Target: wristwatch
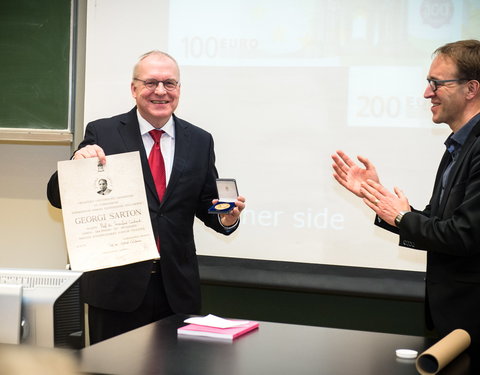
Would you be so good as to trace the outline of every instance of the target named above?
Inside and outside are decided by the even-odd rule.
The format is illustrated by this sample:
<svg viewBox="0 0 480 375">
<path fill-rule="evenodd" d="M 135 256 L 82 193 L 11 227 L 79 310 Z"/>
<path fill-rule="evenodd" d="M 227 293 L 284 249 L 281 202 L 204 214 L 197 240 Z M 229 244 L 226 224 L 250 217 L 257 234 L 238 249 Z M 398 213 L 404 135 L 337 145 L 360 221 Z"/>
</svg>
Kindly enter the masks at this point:
<svg viewBox="0 0 480 375">
<path fill-rule="evenodd" d="M 400 211 L 398 215 L 396 217 L 394 221 L 395 221 L 395 225 L 398 227 L 403 217 L 406 213 L 411 212 L 409 211 Z"/>
</svg>

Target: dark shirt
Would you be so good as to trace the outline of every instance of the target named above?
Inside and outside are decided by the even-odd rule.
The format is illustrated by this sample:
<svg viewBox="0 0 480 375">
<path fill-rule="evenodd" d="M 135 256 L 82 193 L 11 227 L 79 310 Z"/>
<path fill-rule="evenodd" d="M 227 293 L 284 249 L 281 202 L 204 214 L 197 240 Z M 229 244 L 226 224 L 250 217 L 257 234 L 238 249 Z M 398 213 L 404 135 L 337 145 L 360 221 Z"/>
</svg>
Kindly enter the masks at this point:
<svg viewBox="0 0 480 375">
<path fill-rule="evenodd" d="M 471 119 L 455 133 L 453 133 L 448 137 L 444 143 L 451 157 L 450 163 L 449 163 L 444 172 L 442 179 L 442 188 L 440 196 L 440 202 L 442 199 L 444 190 L 447 185 L 450 172 L 457 160 L 461 150 L 474 126 L 480 118 L 480 112 Z"/>
</svg>

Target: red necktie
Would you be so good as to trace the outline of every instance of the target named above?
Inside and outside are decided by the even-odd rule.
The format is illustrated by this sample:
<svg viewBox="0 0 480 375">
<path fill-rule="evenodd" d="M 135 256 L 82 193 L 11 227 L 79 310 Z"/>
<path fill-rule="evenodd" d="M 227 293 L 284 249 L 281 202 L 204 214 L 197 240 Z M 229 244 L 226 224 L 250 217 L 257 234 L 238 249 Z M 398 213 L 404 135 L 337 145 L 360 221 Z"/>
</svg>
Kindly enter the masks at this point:
<svg viewBox="0 0 480 375">
<path fill-rule="evenodd" d="M 148 159 L 151 171 L 155 184 L 159 200 L 162 200 L 166 187 L 166 179 L 164 161 L 161 151 L 160 145 L 160 141 L 161 135 L 165 132 L 162 130 L 152 130 L 148 132 L 154 140 L 154 144 L 152 148 Z"/>
</svg>

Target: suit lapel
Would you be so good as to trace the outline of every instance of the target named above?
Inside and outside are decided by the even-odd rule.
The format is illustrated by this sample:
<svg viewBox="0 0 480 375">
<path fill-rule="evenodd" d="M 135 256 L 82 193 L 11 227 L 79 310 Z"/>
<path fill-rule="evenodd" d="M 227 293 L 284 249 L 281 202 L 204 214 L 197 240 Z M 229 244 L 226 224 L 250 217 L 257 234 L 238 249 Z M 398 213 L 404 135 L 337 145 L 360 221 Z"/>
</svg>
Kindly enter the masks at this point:
<svg viewBox="0 0 480 375">
<path fill-rule="evenodd" d="M 143 174 L 147 192 L 147 194 L 152 196 L 158 199 L 154 182 L 150 169 L 143 142 L 141 137 L 137 115 L 136 107 L 126 114 L 125 119 L 121 121 L 119 128 L 119 133 L 125 145 L 126 152 L 133 151 L 139 151 Z"/>
<path fill-rule="evenodd" d="M 175 151 L 172 169 L 168 185 L 166 189 L 163 201 L 167 201 L 175 189 L 180 177 L 183 172 L 188 161 L 189 150 L 191 146 L 191 138 L 188 126 L 185 122 L 174 115 L 175 137 Z"/>
<path fill-rule="evenodd" d="M 440 203 L 440 198 L 442 187 L 442 177 L 448 164 L 450 160 L 450 156 L 449 151 L 445 150 L 439 166 L 437 172 L 436 178 L 434 186 L 434 189 L 430 203 L 431 205 L 431 216 L 435 216 L 438 214 Z"/>
</svg>

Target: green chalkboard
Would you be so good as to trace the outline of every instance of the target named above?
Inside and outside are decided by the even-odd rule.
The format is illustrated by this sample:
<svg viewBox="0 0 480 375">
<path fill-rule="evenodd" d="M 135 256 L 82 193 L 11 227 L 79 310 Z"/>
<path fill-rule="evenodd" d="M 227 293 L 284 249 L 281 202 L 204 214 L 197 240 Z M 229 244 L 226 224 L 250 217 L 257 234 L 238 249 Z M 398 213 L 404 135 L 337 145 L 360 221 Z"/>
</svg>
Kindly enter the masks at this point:
<svg viewBox="0 0 480 375">
<path fill-rule="evenodd" d="M 70 33 L 71 7 L 71 0 L 0 0 L 0 128 L 59 129 L 68 129 L 69 85 Z"/>
</svg>

